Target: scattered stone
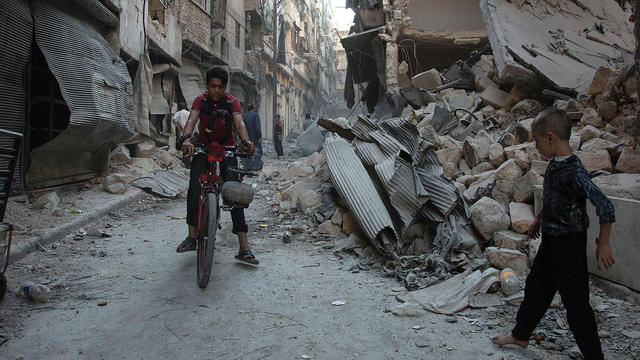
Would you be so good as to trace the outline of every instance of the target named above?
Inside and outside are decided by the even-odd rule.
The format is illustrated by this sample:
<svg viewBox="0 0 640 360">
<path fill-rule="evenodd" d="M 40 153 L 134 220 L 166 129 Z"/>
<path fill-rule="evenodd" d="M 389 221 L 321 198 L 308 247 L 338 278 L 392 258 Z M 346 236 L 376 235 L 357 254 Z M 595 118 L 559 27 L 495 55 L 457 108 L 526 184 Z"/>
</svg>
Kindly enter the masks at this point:
<svg viewBox="0 0 640 360">
<path fill-rule="evenodd" d="M 530 171 L 531 171 L 540 176 L 544 177 L 546 170 L 548 166 L 549 162 L 540 160 L 533 160 L 531 163 Z"/>
<path fill-rule="evenodd" d="M 489 105 L 497 109 L 508 108 L 508 103 L 509 93 L 506 92 L 496 87 L 491 86 L 483 90 L 479 95 L 485 105 Z"/>
<path fill-rule="evenodd" d="M 106 191 L 113 194 L 124 194 L 127 189 L 127 181 L 125 175 L 121 174 L 115 174 L 105 177 L 103 182 L 103 186 Z"/>
<path fill-rule="evenodd" d="M 489 158 L 489 149 L 490 142 L 483 138 L 475 137 L 477 138 L 473 138 L 467 137 L 463 143 L 462 150 L 464 154 L 464 158 L 467 164 L 472 168 Z"/>
<path fill-rule="evenodd" d="M 524 275 L 527 273 L 528 269 L 527 255 L 524 254 L 517 250 L 505 249 L 494 247 L 486 247 L 485 252 L 487 258 L 492 265 L 499 269 L 510 268 L 520 275 Z"/>
<path fill-rule="evenodd" d="M 528 236 L 508 230 L 501 230 L 493 233 L 493 240 L 496 247 L 514 250 L 524 248 L 528 239 Z"/>
<path fill-rule="evenodd" d="M 318 234 L 332 236 L 339 234 L 341 232 L 341 228 L 340 226 L 335 224 L 330 220 L 326 220 L 326 221 L 319 225 L 317 230 Z"/>
<path fill-rule="evenodd" d="M 535 100 L 530 99 L 526 99 L 519 102 L 511 109 L 511 114 L 513 114 L 516 119 L 529 118 L 535 117 L 537 114 L 543 110 L 543 105 L 539 102 Z"/>
<path fill-rule="evenodd" d="M 516 136 L 520 142 L 526 142 L 533 141 L 532 128 L 532 124 L 535 118 L 529 118 L 524 120 L 519 121 L 517 125 L 515 130 Z"/>
<path fill-rule="evenodd" d="M 395 306 L 391 309 L 392 314 L 398 316 L 403 316 L 412 317 L 419 316 L 424 314 L 423 308 L 419 304 L 410 302 L 406 302 Z"/>
<path fill-rule="evenodd" d="M 509 204 L 509 210 L 511 221 L 511 226 L 514 231 L 518 233 L 523 234 L 527 233 L 530 226 L 533 222 L 535 220 L 535 216 L 533 210 L 533 206 L 528 204 L 522 203 L 513 202 Z"/>
<path fill-rule="evenodd" d="M 517 180 L 514 186 L 513 195 L 516 202 L 527 203 L 532 201 L 533 199 L 535 187 L 537 185 L 542 185 L 544 181 L 544 178 L 533 171 L 529 171 L 524 175 Z"/>
<path fill-rule="evenodd" d="M 640 152 L 632 149 L 632 147 L 624 146 L 621 154 L 616 164 L 615 169 L 617 172 L 621 172 L 633 174 L 640 174 Z"/>
<path fill-rule="evenodd" d="M 572 132 L 570 136 L 569 143 L 572 152 L 579 150 L 579 147 L 581 143 L 580 135 L 578 133 Z"/>
<path fill-rule="evenodd" d="M 356 222 L 355 218 L 351 212 L 348 212 L 343 215 L 342 231 L 348 235 L 352 234 L 354 232 L 359 229 L 359 227 Z"/>
<path fill-rule="evenodd" d="M 582 116 L 584 111 L 584 107 L 577 100 L 572 99 L 567 101 L 562 100 L 558 100 L 554 103 L 554 107 L 565 111 L 570 119 L 575 121 L 580 120 Z"/>
<path fill-rule="evenodd" d="M 477 175 L 488 171 L 495 170 L 495 169 L 494 165 L 490 162 L 484 161 L 486 162 L 482 162 L 475 166 L 472 170 L 472 175 Z"/>
<path fill-rule="evenodd" d="M 289 231 L 285 231 L 283 234 L 283 243 L 291 243 L 292 241 L 292 235 Z"/>
<path fill-rule="evenodd" d="M 495 115 L 496 113 L 496 109 L 489 105 L 486 106 L 481 109 L 481 111 L 482 113 L 485 118 L 488 118 Z"/>
<path fill-rule="evenodd" d="M 618 197 L 630 199 L 640 200 L 640 174 L 633 174 L 622 173 L 606 176 L 598 176 L 593 178 L 593 182 L 608 196 Z"/>
<path fill-rule="evenodd" d="M 462 147 L 457 148 L 445 148 L 435 151 L 436 154 L 441 163 L 449 162 L 454 164 L 458 164 L 462 157 L 463 152 Z"/>
<path fill-rule="evenodd" d="M 584 143 L 585 142 L 592 139 L 597 138 L 599 138 L 602 133 L 601 131 L 592 125 L 587 125 L 581 129 L 580 132 L 580 142 Z"/>
<path fill-rule="evenodd" d="M 471 219 L 474 226 L 485 240 L 490 240 L 494 232 L 501 230 L 507 230 L 510 225 L 510 220 L 503 207 L 497 201 L 485 196 L 473 204 L 470 209 L 471 213 Z"/>
<path fill-rule="evenodd" d="M 610 94 L 612 91 L 618 76 L 618 74 L 612 70 L 606 67 L 602 66 L 597 70 L 589 89 L 589 94 L 593 96 L 603 93 Z"/>
<path fill-rule="evenodd" d="M 535 144 L 531 142 L 521 144 L 512 146 L 504 148 L 507 159 L 514 159 L 517 165 L 524 169 L 528 169 L 530 165 L 530 160 L 539 160 L 540 156 L 535 148 Z"/>
<path fill-rule="evenodd" d="M 489 176 L 484 176 L 479 180 L 471 184 L 468 189 L 463 192 L 463 197 L 468 204 L 473 204 L 479 199 L 486 196 L 490 196 L 494 186 L 495 186 L 495 174 L 491 173 Z M 479 176 L 485 173 L 483 173 L 477 175 Z"/>
<path fill-rule="evenodd" d="M 597 111 L 600 116 L 606 121 L 609 121 L 613 119 L 617 114 L 617 105 L 615 101 L 605 101 L 599 105 Z"/>
<path fill-rule="evenodd" d="M 134 157 L 143 158 L 150 158 L 152 155 L 157 149 L 154 142 L 150 140 L 149 140 L 142 142 L 135 145 L 134 152 Z"/>
<path fill-rule="evenodd" d="M 416 75 L 411 79 L 411 83 L 414 87 L 423 89 L 428 90 L 435 88 L 442 85 L 442 79 L 439 72 L 435 69 L 431 69 Z"/>
<path fill-rule="evenodd" d="M 314 172 L 313 168 L 297 163 L 294 163 L 291 167 L 286 170 L 281 176 L 284 180 L 291 180 L 298 177 L 304 177 L 302 178 L 310 177 Z"/>
<path fill-rule="evenodd" d="M 509 93 L 509 98 L 508 96 L 507 102 L 509 107 L 513 106 L 531 97 L 535 96 L 533 91 L 527 87 L 519 83 L 514 84 Z"/>
<path fill-rule="evenodd" d="M 342 226 L 343 220 L 344 211 L 341 207 L 337 207 L 332 217 L 331 218 L 331 222 L 336 225 L 341 226 Z"/>
<path fill-rule="evenodd" d="M 612 168 L 612 164 L 610 155 L 607 150 L 601 150 L 594 152 L 577 151 L 574 153 L 578 156 L 588 172 L 603 170 L 611 172 Z"/>
<path fill-rule="evenodd" d="M 582 143 L 580 150 L 588 152 L 596 152 L 600 150 L 607 150 L 610 154 L 614 154 L 617 152 L 618 144 L 599 138 L 594 138 Z"/>
<path fill-rule="evenodd" d="M 40 196 L 31 206 L 31 210 L 40 210 L 44 209 L 47 212 L 51 214 L 57 209 L 60 202 L 60 199 L 56 192 L 50 192 Z"/>
<path fill-rule="evenodd" d="M 298 195 L 296 204 L 302 213 L 306 213 L 307 209 L 310 209 L 318 205 L 320 205 L 321 201 L 321 195 L 316 192 L 312 190 L 302 190 Z"/>
<path fill-rule="evenodd" d="M 600 128 L 604 127 L 604 123 L 602 119 L 598 114 L 597 111 L 591 108 L 586 108 L 583 113 L 583 115 L 580 120 L 581 123 L 585 125 L 591 125 L 595 127 Z"/>
<path fill-rule="evenodd" d="M 499 167 L 505 160 L 505 156 L 503 146 L 498 143 L 494 143 L 489 146 L 488 152 L 489 160 L 494 167 Z"/>
<path fill-rule="evenodd" d="M 121 163 L 125 164 L 128 163 L 131 158 L 129 149 L 125 146 L 121 144 L 115 147 L 110 153 L 109 159 L 111 163 Z"/>
</svg>

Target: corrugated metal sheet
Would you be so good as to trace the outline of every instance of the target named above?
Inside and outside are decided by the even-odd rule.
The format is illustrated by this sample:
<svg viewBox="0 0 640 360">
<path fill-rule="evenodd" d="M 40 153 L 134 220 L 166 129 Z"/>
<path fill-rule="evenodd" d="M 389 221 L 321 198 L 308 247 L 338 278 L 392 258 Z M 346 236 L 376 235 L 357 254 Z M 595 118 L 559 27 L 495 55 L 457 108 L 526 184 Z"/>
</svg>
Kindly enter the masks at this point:
<svg viewBox="0 0 640 360">
<path fill-rule="evenodd" d="M 353 124 L 352 129 L 353 134 L 361 140 L 370 142 L 374 140 L 370 135 L 371 132 L 378 130 L 380 130 L 380 127 L 372 121 L 363 115 L 358 115 L 357 121 Z"/>
<path fill-rule="evenodd" d="M 111 28 L 116 28 L 118 25 L 118 19 L 117 15 L 110 10 L 98 0 L 71 0 L 88 12 L 97 20 Z"/>
<path fill-rule="evenodd" d="M 375 171 L 378 178 L 387 192 L 388 194 L 390 190 L 390 183 L 393 176 L 395 172 L 395 158 L 388 158 L 388 159 L 380 163 L 375 166 Z"/>
<path fill-rule="evenodd" d="M 402 118 L 395 118 L 384 121 L 380 124 L 382 129 L 397 140 L 407 150 L 409 155 L 415 157 L 421 137 L 415 123 Z"/>
<path fill-rule="evenodd" d="M 401 150 L 408 153 L 408 150 L 392 136 L 386 133 L 381 130 L 377 130 L 370 133 L 370 135 L 378 144 L 383 153 L 389 158 L 395 158 Z"/>
<path fill-rule="evenodd" d="M 131 182 L 132 185 L 149 191 L 160 196 L 172 198 L 175 197 L 187 189 L 189 184 L 189 177 L 188 177 L 180 172 L 173 170 L 161 170 L 153 173 L 136 179 Z"/>
<path fill-rule="evenodd" d="M 25 104 L 26 90 L 24 84 L 24 76 L 26 69 L 32 41 L 33 25 L 29 6 L 26 0 L 0 1 L 0 53 L 0 108 L 2 112 L 0 116 L 0 127 L 15 132 L 23 133 L 25 122 Z M 22 152 L 17 161 L 12 188 L 17 189 L 23 186 Z M 13 140 L 7 137 L 0 137 L 0 147 L 13 147 Z M 5 169 L 8 165 L 7 159 L 0 158 L 0 169 Z"/>
<path fill-rule="evenodd" d="M 38 179 L 57 178 L 72 177 L 97 170 L 92 161 L 91 153 L 131 138 L 135 133 L 135 120 L 133 114 L 133 93 L 132 82 L 124 62 L 114 52 L 108 43 L 97 30 L 63 12 L 47 1 L 40 0 L 33 3 L 33 11 L 35 19 L 35 36 L 37 44 L 42 51 L 51 71 L 58 81 L 63 96 L 71 111 L 70 122 L 67 128 L 51 141 L 32 151 L 32 165 L 29 171 L 29 181 Z M 55 153 L 69 152 L 76 155 L 70 158 L 59 168 L 51 168 L 50 165 L 54 158 Z"/>
<path fill-rule="evenodd" d="M 421 183 L 417 181 L 411 164 L 398 157 L 395 161 L 395 172 L 389 183 L 389 194 L 392 206 L 394 207 L 400 216 L 403 224 L 402 232 L 412 223 L 417 213 L 429 199 L 428 193 L 424 191 Z"/>
<path fill-rule="evenodd" d="M 394 233 L 393 222 L 387 210 L 367 172 L 355 153 L 352 146 L 344 140 L 335 138 L 327 138 L 324 145 L 327 156 L 327 160 L 333 184 L 343 200 L 345 201 L 357 220 L 365 234 L 372 242 L 376 249 L 384 254 L 389 255 L 394 252 L 394 243 L 384 244 L 380 232 Z M 398 242 L 397 234 L 392 241 Z"/>
<path fill-rule="evenodd" d="M 365 167 L 370 168 L 374 167 L 381 162 L 388 158 L 381 150 L 377 143 L 365 142 L 357 138 L 353 140 L 353 144 L 355 147 L 356 152 L 360 159 L 363 163 Z"/>
</svg>

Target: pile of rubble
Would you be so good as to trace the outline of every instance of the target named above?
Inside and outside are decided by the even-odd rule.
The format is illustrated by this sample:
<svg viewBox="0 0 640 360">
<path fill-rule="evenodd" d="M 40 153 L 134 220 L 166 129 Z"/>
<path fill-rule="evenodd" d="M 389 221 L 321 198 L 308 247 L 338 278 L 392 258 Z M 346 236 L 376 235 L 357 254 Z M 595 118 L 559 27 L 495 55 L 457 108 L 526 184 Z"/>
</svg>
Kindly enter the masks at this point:
<svg viewBox="0 0 640 360">
<path fill-rule="evenodd" d="M 415 88 L 401 90 L 399 94 L 387 96 L 370 117 L 361 115 L 351 123 L 343 119 L 320 119 L 318 124 L 338 136 L 328 137 L 324 143 L 324 149 L 296 162 L 281 175 L 284 182 L 279 210 L 284 211 L 299 210 L 316 223 L 318 236 L 336 237 L 336 249 L 354 249 L 366 259 L 364 263 L 380 265 L 389 275 L 397 276 L 411 290 L 424 288 L 464 270 L 482 268 L 489 264 L 500 269 L 508 267 L 525 276 L 540 244 L 540 239 L 529 240 L 526 233 L 534 217 L 534 192 L 542 183 L 547 163 L 536 150 L 531 131 L 531 124 L 538 113 L 550 105 L 565 110 L 574 122 L 570 144 L 589 172 L 600 175 L 593 180 L 601 186 L 625 187 L 619 176 L 640 176 L 640 157 L 632 132 L 637 105 L 636 76 L 626 71 L 613 71 L 603 67 L 596 74 L 587 93 L 574 98 L 551 91 L 533 93 L 516 84 L 509 89 L 501 89 L 492 55 L 483 55 L 471 68 L 477 91 L 442 86 L 442 76 L 435 70 L 426 71 L 419 83 L 442 88 L 437 93 Z M 610 187 L 604 190 L 609 194 L 640 199 L 639 189 L 624 189 L 618 193 Z"/>
</svg>

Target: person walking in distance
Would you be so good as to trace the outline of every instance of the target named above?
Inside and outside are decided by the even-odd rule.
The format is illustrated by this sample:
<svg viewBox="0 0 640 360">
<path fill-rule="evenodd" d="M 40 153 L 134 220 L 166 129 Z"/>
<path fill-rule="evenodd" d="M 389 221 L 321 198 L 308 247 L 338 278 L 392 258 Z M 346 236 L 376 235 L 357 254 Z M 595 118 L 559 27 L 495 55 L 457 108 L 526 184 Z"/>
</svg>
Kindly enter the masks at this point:
<svg viewBox="0 0 640 360">
<path fill-rule="evenodd" d="M 284 126 L 280 116 L 280 114 L 276 115 L 276 122 L 274 132 L 274 146 L 278 156 L 278 159 L 283 156 L 283 150 L 282 139 L 284 130 Z"/>
<path fill-rule="evenodd" d="M 532 131 L 537 149 L 543 157 L 551 159 L 545 174 L 543 188 L 543 205 L 529 229 L 529 235 L 532 239 L 542 233 L 542 241 L 525 284 L 525 296 L 516 316 L 516 325 L 508 335 L 492 338 L 493 343 L 499 345 L 514 344 L 524 348 L 528 345 L 530 336 L 544 315 L 557 290 L 566 309 L 568 322 L 579 349 L 587 360 L 604 359 L 594 314 L 589 302 L 589 284 L 586 255 L 588 219 L 586 208 L 586 198 L 595 206 L 600 225 L 599 238 L 595 239 L 597 243 L 596 257 L 598 269 L 608 269 L 615 263 L 610 244 L 610 228 L 615 219 L 614 205 L 591 180 L 579 158 L 572 153 L 569 143 L 571 132 L 571 121 L 563 110 L 549 109 L 542 112 L 533 122 Z"/>
<path fill-rule="evenodd" d="M 199 134 L 197 138 L 197 142 L 204 144 L 212 155 L 222 158 L 225 152 L 225 146 L 231 146 L 235 145 L 234 133 L 238 135 L 242 143 L 241 148 L 252 154 L 255 149 L 254 145 L 250 140 L 245 126 L 242 120 L 242 110 L 239 100 L 226 92 L 229 75 L 223 67 L 213 67 L 206 72 L 206 86 L 207 92 L 197 97 L 194 101 L 181 140 L 183 153 L 194 156 L 194 146 L 192 138 L 195 125 L 199 119 Z M 197 246 L 196 234 L 198 201 L 200 190 L 199 176 L 203 173 L 207 165 L 207 155 L 200 155 L 193 157 L 190 173 L 190 181 L 187 196 L 187 213 L 188 235 L 177 248 L 177 252 L 195 251 Z M 239 246 L 239 253 L 235 256 L 237 260 L 258 264 L 257 260 L 249 248 L 247 234 L 248 228 L 244 215 L 244 208 L 232 208 L 231 213 L 233 225 L 232 232 L 238 236 Z M 225 159 L 220 170 L 223 181 L 237 180 L 237 174 L 230 171 L 228 167 L 235 167 L 234 161 Z M 224 117 L 216 117 L 215 114 L 223 110 L 231 114 L 231 124 L 227 123 Z M 213 126 L 209 127 L 209 121 L 214 121 Z"/>
<path fill-rule="evenodd" d="M 314 122 L 314 121 L 311 117 L 310 113 L 306 113 L 305 116 L 305 118 L 303 122 L 303 131 L 306 131 Z"/>
<path fill-rule="evenodd" d="M 249 158 L 246 161 L 247 170 L 253 170 L 251 171 L 259 170 L 263 152 L 262 147 L 262 137 L 260 119 L 259 115 L 257 114 L 255 105 L 251 104 L 248 107 L 248 112 L 243 115 L 243 122 L 245 125 L 250 141 L 255 144 L 256 149 L 253 155 Z"/>
</svg>

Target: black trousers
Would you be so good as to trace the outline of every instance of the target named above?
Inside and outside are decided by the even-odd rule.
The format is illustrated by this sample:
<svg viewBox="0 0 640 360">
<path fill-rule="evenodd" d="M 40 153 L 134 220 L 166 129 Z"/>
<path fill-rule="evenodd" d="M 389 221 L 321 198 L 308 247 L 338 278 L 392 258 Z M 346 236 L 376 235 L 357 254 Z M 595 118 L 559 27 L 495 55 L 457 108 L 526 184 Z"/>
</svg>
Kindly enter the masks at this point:
<svg viewBox="0 0 640 360">
<path fill-rule="evenodd" d="M 562 301 L 566 309 L 568 322 L 577 344 L 586 360 L 604 359 L 594 314 L 589 302 L 589 289 L 586 250 L 586 232 L 567 234 L 557 237 L 542 233 L 542 242 L 529 274 L 526 280 L 524 300 L 517 313 L 517 324 L 511 332 L 516 339 L 527 341 L 550 305 L 556 292 L 560 293 Z"/>
<path fill-rule="evenodd" d="M 201 187 L 199 180 L 200 175 L 207 170 L 208 163 L 206 155 L 195 155 L 192 160 L 190 174 L 190 182 L 187 197 L 187 224 L 193 226 L 197 226 L 198 212 L 198 205 Z M 232 208 L 231 214 L 233 225 L 232 232 L 235 234 L 242 232 L 246 233 L 248 229 L 244 214 L 244 208 Z M 225 159 L 221 167 L 220 171 L 223 181 L 238 181 L 238 174 L 229 170 L 228 167 L 234 167 L 238 164 L 236 159 Z"/>
<path fill-rule="evenodd" d="M 276 134 L 274 137 L 274 146 L 278 156 L 283 156 L 283 152 L 282 135 L 280 134 Z"/>
</svg>

